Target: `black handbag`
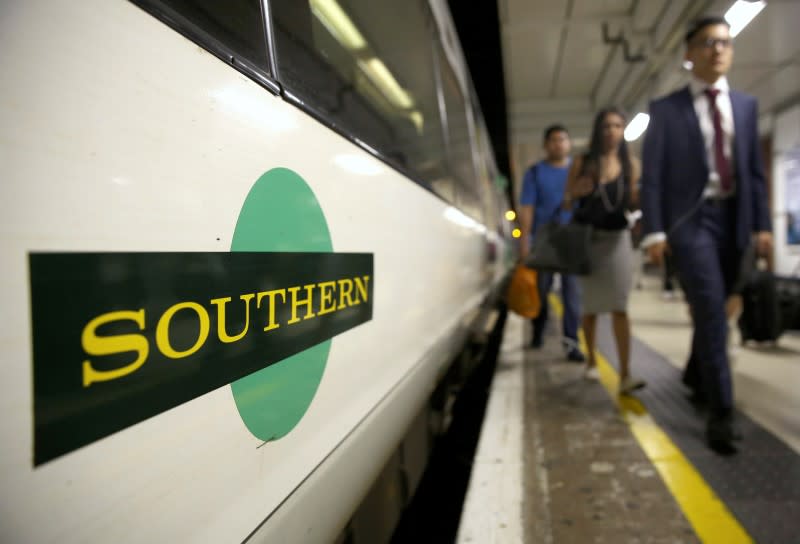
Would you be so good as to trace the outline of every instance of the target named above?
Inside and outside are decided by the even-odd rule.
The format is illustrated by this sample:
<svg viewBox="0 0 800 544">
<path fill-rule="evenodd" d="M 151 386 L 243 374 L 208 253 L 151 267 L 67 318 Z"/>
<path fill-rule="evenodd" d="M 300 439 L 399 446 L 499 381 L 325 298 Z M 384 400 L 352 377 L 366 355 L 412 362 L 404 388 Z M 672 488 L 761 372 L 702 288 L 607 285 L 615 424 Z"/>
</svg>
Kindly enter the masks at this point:
<svg viewBox="0 0 800 544">
<path fill-rule="evenodd" d="M 587 224 L 573 222 L 562 224 L 554 221 L 543 225 L 536 233 L 531 251 L 525 262 L 526 266 L 542 271 L 558 272 L 567 274 L 586 275 L 591 273 L 591 259 L 590 255 L 591 239 L 593 227 Z"/>
</svg>

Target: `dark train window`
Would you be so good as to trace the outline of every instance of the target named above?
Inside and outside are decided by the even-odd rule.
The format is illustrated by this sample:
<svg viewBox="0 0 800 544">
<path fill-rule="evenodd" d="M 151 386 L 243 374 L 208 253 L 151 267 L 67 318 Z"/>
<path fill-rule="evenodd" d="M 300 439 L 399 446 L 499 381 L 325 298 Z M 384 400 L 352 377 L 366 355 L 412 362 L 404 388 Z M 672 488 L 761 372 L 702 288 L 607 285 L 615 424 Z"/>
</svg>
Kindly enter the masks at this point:
<svg viewBox="0 0 800 544">
<path fill-rule="evenodd" d="M 470 215 L 476 218 L 482 218 L 481 203 L 473 160 L 473 154 L 466 102 L 457 77 L 445 55 L 443 47 L 439 46 L 438 51 L 440 76 L 446 107 L 446 113 L 448 160 L 448 166 L 454 177 L 453 182 L 456 195 L 456 201 L 461 208 Z"/>
<path fill-rule="evenodd" d="M 438 106 L 433 54 L 434 30 L 432 18 L 422 0 L 400 0 L 376 2 L 372 0 L 274 0 L 269 3 L 276 51 L 278 78 L 286 89 L 343 132 L 362 141 L 399 166 L 430 182 L 446 175 L 444 142 Z"/>
<path fill-rule="evenodd" d="M 473 88 L 472 115 L 474 121 L 475 145 L 479 159 L 476 163 L 477 170 L 476 175 L 477 185 L 477 193 L 481 202 L 481 209 L 483 213 L 483 220 L 486 225 L 494 224 L 496 215 L 495 198 L 493 198 L 494 176 L 491 170 L 493 161 L 490 141 L 483 119 L 481 111 L 477 104 Z"/>
<path fill-rule="evenodd" d="M 237 60 L 245 60 L 257 67 L 268 71 L 267 48 L 265 29 L 260 0 L 154 0 L 134 0 L 135 3 L 162 20 L 205 48 L 229 61 L 230 54 Z M 225 49 L 223 52 L 218 45 Z"/>
</svg>

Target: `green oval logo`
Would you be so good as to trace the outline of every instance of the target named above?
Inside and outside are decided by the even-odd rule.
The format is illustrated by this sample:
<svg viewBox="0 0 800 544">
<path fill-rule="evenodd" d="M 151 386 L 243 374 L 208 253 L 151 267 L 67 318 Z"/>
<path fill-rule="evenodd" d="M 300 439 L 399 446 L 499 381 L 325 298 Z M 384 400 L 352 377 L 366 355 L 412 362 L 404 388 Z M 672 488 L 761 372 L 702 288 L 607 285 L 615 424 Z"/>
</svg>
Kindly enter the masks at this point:
<svg viewBox="0 0 800 544">
<path fill-rule="evenodd" d="M 308 184 L 297 173 L 285 168 L 277 168 L 268 171 L 258 179 L 248 194 L 238 218 L 231 246 L 231 252 L 333 252 L 332 241 L 322 209 Z M 238 411 L 248 430 L 259 439 L 269 441 L 283 437 L 297 425 L 307 410 L 319 386 L 330 350 L 331 340 L 325 341 L 232 383 L 231 388 Z"/>
</svg>

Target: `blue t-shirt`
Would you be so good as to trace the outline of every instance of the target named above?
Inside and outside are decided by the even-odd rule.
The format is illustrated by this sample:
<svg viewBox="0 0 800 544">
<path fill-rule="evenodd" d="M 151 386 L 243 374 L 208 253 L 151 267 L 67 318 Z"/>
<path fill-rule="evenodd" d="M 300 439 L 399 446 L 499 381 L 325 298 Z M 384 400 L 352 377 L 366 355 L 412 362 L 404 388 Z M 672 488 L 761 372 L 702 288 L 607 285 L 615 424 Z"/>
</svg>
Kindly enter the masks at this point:
<svg viewBox="0 0 800 544">
<path fill-rule="evenodd" d="M 570 163 L 563 167 L 555 167 L 545 161 L 541 161 L 535 165 L 529 168 L 524 175 L 520 205 L 530 205 L 534 207 L 534 219 L 531 231 L 532 236 L 540 226 L 553 220 L 558 212 L 564 195 Z M 562 212 L 561 217 L 565 222 L 569 220 L 571 212 Z"/>
</svg>

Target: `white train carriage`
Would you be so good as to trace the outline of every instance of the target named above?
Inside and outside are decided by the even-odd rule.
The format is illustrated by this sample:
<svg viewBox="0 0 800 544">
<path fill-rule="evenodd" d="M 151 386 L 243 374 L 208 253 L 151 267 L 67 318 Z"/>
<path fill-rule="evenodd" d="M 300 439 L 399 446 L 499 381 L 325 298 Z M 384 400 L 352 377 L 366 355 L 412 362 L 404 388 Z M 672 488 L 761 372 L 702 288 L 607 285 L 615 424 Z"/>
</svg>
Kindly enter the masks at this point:
<svg viewBox="0 0 800 544">
<path fill-rule="evenodd" d="M 431 434 L 431 396 L 462 349 L 470 329 L 482 321 L 510 265 L 508 229 L 501 215 L 506 206 L 482 119 L 444 0 L 374 2 L 367 0 L 85 0 L 35 1 L 5 2 L 0 10 L 2 80 L 0 84 L 0 251 L 3 256 L 0 315 L 3 355 L 0 361 L 0 542 L 327 542 L 348 533 L 356 541 L 386 537 L 392 524 L 358 530 L 358 506 L 376 481 L 401 482 L 389 519 L 394 520 L 419 480 Z"/>
</svg>

